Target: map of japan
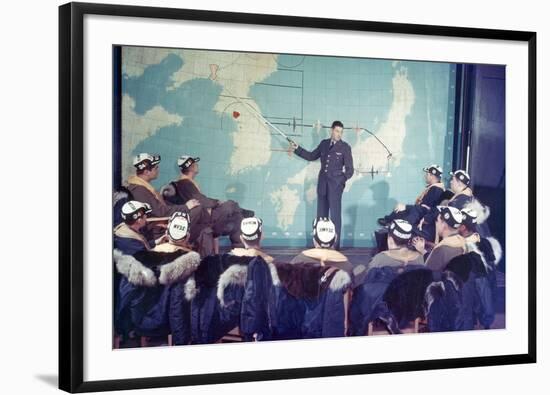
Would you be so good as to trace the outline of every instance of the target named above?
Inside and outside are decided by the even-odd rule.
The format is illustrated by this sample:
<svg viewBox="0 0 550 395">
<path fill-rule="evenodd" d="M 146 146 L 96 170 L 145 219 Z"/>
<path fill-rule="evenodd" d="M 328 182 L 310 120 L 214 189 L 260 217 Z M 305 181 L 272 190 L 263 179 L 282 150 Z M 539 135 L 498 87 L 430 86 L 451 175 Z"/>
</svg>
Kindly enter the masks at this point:
<svg viewBox="0 0 550 395">
<path fill-rule="evenodd" d="M 360 244 L 369 245 L 375 224 L 372 219 L 389 210 L 395 201 L 411 201 L 423 185 L 420 169 L 430 163 L 444 163 L 447 157 L 446 136 L 450 127 L 449 101 L 454 97 L 453 65 L 441 63 L 221 51 L 122 47 L 122 176 L 125 180 L 133 171 L 131 156 L 141 152 L 159 153 L 162 158 L 160 177 L 153 183 L 157 189 L 178 177 L 177 158 L 184 154 L 201 157 L 198 180 L 203 191 L 214 198 L 235 200 L 264 219 L 265 228 L 272 243 L 307 238 L 315 212 L 316 186 L 319 163 L 305 161 L 287 152 L 288 143 L 274 128 L 284 132 L 305 149 L 312 150 L 329 135 L 329 126 L 333 120 L 341 120 L 345 126 L 343 139 L 351 145 L 355 169 L 354 175 L 347 183 L 343 200 L 343 238 L 355 239 Z"/>
</svg>

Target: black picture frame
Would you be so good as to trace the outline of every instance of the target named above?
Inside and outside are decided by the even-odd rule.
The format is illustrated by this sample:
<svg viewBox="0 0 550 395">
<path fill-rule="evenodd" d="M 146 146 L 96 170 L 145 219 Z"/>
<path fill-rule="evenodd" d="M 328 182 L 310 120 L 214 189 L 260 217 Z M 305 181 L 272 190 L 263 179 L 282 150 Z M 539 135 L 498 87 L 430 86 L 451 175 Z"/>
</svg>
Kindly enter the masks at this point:
<svg viewBox="0 0 550 395">
<path fill-rule="evenodd" d="M 79 3 L 69 3 L 59 7 L 59 220 L 59 388 L 69 392 L 84 392 L 178 386 L 347 375 L 374 373 L 532 363 L 536 361 L 536 32 L 531 32 L 407 24 L 244 13 L 118 5 Z M 83 381 L 83 289 L 84 281 L 83 264 L 84 250 L 83 233 L 85 226 L 83 216 L 84 200 L 83 71 L 84 36 L 83 19 L 86 14 L 132 17 L 293 27 L 317 28 L 371 32 L 518 41 L 528 43 L 528 205 L 529 244 L 528 249 L 528 352 L 523 354 L 368 364 L 208 374 L 202 374 L 99 381 Z"/>
</svg>

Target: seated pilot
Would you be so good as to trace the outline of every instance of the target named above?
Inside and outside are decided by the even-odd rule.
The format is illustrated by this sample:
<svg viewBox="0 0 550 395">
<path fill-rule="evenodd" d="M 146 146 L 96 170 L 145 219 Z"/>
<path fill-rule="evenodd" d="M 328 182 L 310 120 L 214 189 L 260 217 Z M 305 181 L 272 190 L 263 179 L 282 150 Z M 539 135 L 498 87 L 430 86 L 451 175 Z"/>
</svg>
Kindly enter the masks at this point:
<svg viewBox="0 0 550 395">
<path fill-rule="evenodd" d="M 454 172 L 450 172 L 451 177 L 450 184 L 451 189 L 454 194 L 452 198 L 448 201 L 447 205 L 462 210 L 467 204 L 472 202 L 474 198 L 473 192 L 470 186 L 470 182 L 471 180 L 469 174 L 464 170 L 458 170 Z"/>
<path fill-rule="evenodd" d="M 136 170 L 136 174 L 129 177 L 126 183 L 125 187 L 131 195 L 131 199 L 149 204 L 151 208 L 150 220 L 155 219 L 157 220 L 151 223 L 152 230 L 157 238 L 165 232 L 166 220 L 175 212 L 189 212 L 192 228 L 191 240 L 195 240 L 200 234 L 204 228 L 209 226 L 209 216 L 196 199 L 192 199 L 180 205 L 168 205 L 160 193 L 154 187 L 150 182 L 158 178 L 161 159 L 159 155 L 153 155 L 146 153 L 140 153 L 134 157 L 133 164 Z"/>
<path fill-rule="evenodd" d="M 335 232 L 335 227 L 333 223 L 330 219 L 321 217 L 314 220 L 313 225 L 313 240 L 314 248 L 305 250 L 293 258 L 290 263 L 315 263 L 340 269 L 352 275 L 353 269 L 351 264 L 346 256 L 333 248 L 336 242 L 338 236 Z"/>
<path fill-rule="evenodd" d="M 402 203 L 397 204 L 393 212 L 382 218 L 378 218 L 378 223 L 383 226 L 387 226 L 395 219 L 404 219 L 412 225 L 416 225 L 426 213 L 440 203 L 440 201 L 445 190 L 443 183 L 441 181 L 442 170 L 440 166 L 434 164 L 427 167 L 423 168 L 425 181 L 427 185 L 423 191 L 419 195 L 416 199 L 414 204 L 410 205 L 406 205 Z"/>
<path fill-rule="evenodd" d="M 273 338 L 280 339 L 334 337 L 345 336 L 347 329 L 347 316 L 350 293 L 352 285 L 352 265 L 342 253 L 333 249 L 337 237 L 334 224 L 327 218 L 319 218 L 314 221 L 313 239 L 315 247 L 304 251 L 292 259 L 290 263 L 275 261 L 278 280 L 274 287 L 273 298 L 271 304 Z"/>
<path fill-rule="evenodd" d="M 227 254 L 211 256 L 203 260 L 196 274 L 197 283 L 200 290 L 197 303 L 193 306 L 194 316 L 199 317 L 200 325 L 196 330 L 197 343 L 210 343 L 216 341 L 233 329 L 238 327 L 238 332 L 245 341 L 252 340 L 256 341 L 265 340 L 270 338 L 268 299 L 271 291 L 272 284 L 277 281 L 276 270 L 273 264 L 273 258 L 261 250 L 262 228 L 262 220 L 253 216 L 242 220 L 240 228 L 241 240 L 246 248 L 234 248 Z M 217 304 L 212 302 L 217 299 Z"/>
<path fill-rule="evenodd" d="M 442 271 L 453 258 L 466 252 L 466 246 L 465 239 L 458 233 L 463 220 L 463 215 L 461 211 L 454 207 L 448 206 L 438 206 L 438 216 L 435 224 L 436 238 L 435 245 L 433 249 L 426 258 L 426 266 L 435 271 Z M 427 255 L 426 243 L 425 239 L 418 237 L 413 240 L 413 246 L 423 255 Z"/>
<path fill-rule="evenodd" d="M 240 231 L 240 239 L 244 246 L 244 248 L 234 248 L 228 253 L 235 256 L 247 256 L 251 257 L 260 256 L 268 263 L 272 263 L 275 259 L 261 250 L 261 240 L 263 239 L 262 222 L 261 218 L 251 217 L 248 218 L 244 218 L 241 222 Z"/>
<path fill-rule="evenodd" d="M 245 248 L 236 247 L 229 251 L 227 255 L 223 256 L 221 265 L 223 272 L 219 274 L 219 279 L 217 283 L 217 293 L 219 301 L 222 306 L 226 304 L 225 297 L 225 291 L 227 287 L 231 285 L 244 286 L 248 273 L 248 266 L 255 257 L 261 257 L 267 264 L 272 276 L 276 277 L 275 267 L 272 264 L 275 259 L 261 250 L 261 240 L 263 236 L 262 223 L 262 219 L 255 217 L 250 217 L 242 220 L 240 227 L 240 238 Z M 214 263 L 215 268 L 219 267 L 214 259 Z M 206 271 L 206 267 L 201 269 Z"/>
<path fill-rule="evenodd" d="M 134 201 L 129 201 L 122 208 L 124 222 L 115 228 L 114 244 L 115 248 L 113 256 L 117 273 L 114 278 L 115 310 L 114 322 L 116 332 L 124 338 L 135 336 L 154 337 L 171 335 L 174 344 L 188 344 L 191 339 L 190 322 L 190 306 L 195 294 L 195 286 L 193 274 L 200 264 L 200 255 L 184 246 L 189 235 L 189 221 L 186 213 L 175 213 L 168 229 L 168 233 L 155 241 L 149 241 L 145 234 L 140 232 L 145 226 L 149 205 Z M 160 248 L 168 244 L 174 248 Z M 170 245 L 167 241 L 170 236 Z"/>
<path fill-rule="evenodd" d="M 172 215 L 175 211 L 190 212 L 200 203 L 194 199 L 179 206 L 168 206 L 160 194 L 158 193 L 150 182 L 158 177 L 159 173 L 159 165 L 161 161 L 160 155 L 153 155 L 146 153 L 142 153 L 135 156 L 133 160 L 133 164 L 136 170 L 136 174 L 129 177 L 125 186 L 132 195 L 133 199 L 146 203 L 151 207 L 151 216 L 156 217 L 166 217 Z"/>
<path fill-rule="evenodd" d="M 459 233 L 464 237 L 466 245 L 466 250 L 469 252 L 473 251 L 480 255 L 486 268 L 490 272 L 496 270 L 496 266 L 502 256 L 502 248 L 498 240 L 493 237 L 484 237 L 478 233 L 478 226 L 486 219 L 481 215 L 479 215 L 477 210 L 473 208 L 474 204 L 469 204 L 461 211 L 463 215 L 463 220 L 461 225 L 459 228 Z"/>
<path fill-rule="evenodd" d="M 223 235 L 228 235 L 234 247 L 243 245 L 240 240 L 240 224 L 243 218 L 255 216 L 253 211 L 243 209 L 235 202 L 231 200 L 225 201 L 210 198 L 203 194 L 195 177 L 199 174 L 199 164 L 200 158 L 183 155 L 178 159 L 177 164 L 181 171 L 181 175 L 179 179 L 171 183 L 163 189 L 163 194 L 168 201 L 179 204 L 197 200 L 203 209 L 207 210 L 210 216 L 209 221 L 214 233 L 214 238 Z"/>
<path fill-rule="evenodd" d="M 184 212 L 176 212 L 169 218 L 166 234 L 166 242 L 155 247 L 155 251 L 170 252 L 178 250 L 192 250 L 197 251 L 202 258 L 214 253 L 214 239 L 212 229 L 204 224 L 200 226 L 200 231 L 193 237 L 194 233 L 190 231 L 191 223 L 189 215 Z"/>
<path fill-rule="evenodd" d="M 170 220 L 166 233 L 157 239 L 151 239 L 146 231 L 147 215 L 150 209 L 147 204 L 135 201 L 128 201 L 122 208 L 122 214 L 125 221 L 114 228 L 114 246 L 115 250 L 114 257 L 117 264 L 117 268 L 121 274 L 130 273 L 132 278 L 142 278 L 137 283 L 156 281 L 146 276 L 151 272 L 138 269 L 143 266 L 150 269 L 159 277 L 157 281 L 161 284 L 170 284 L 185 273 L 190 274 L 197 268 L 201 257 L 189 247 L 188 242 L 190 231 L 189 217 L 187 213 L 174 213 Z M 132 257 L 141 264 L 133 264 L 134 260 L 128 257 Z M 169 262 L 175 263 L 170 266 Z"/>
<path fill-rule="evenodd" d="M 189 214 L 183 212 L 176 212 L 171 215 L 168 224 L 165 236 L 163 239 L 164 243 L 158 243 L 153 250 L 159 252 L 173 252 L 178 250 L 191 251 L 192 247 L 189 242 L 190 224 Z"/>
<path fill-rule="evenodd" d="M 373 268 L 389 266 L 390 267 L 402 267 L 408 265 L 424 265 L 424 260 L 422 254 L 415 250 L 410 250 L 409 245 L 413 236 L 413 226 L 405 220 L 398 219 L 394 219 L 390 225 L 387 237 L 388 250 L 380 252 L 374 256 L 368 265 L 367 271 Z"/>
<path fill-rule="evenodd" d="M 463 257 L 463 261 L 455 261 L 452 269 L 456 268 L 458 273 L 465 273 L 470 270 L 467 280 L 470 284 L 466 284 L 465 291 L 469 297 L 464 298 L 463 329 L 473 329 L 477 320 L 485 328 L 490 328 L 495 316 L 495 306 L 497 299 L 496 267 L 501 254 L 501 248 L 499 242 L 492 237 L 486 238 L 477 233 L 479 223 L 484 221 L 483 212 L 480 216 L 470 203 L 462 210 L 463 220 L 458 232 L 465 238 L 467 253 Z"/>
<path fill-rule="evenodd" d="M 470 176 L 465 170 L 458 170 L 454 172 L 450 172 L 451 177 L 450 182 L 450 188 L 453 195 L 449 200 L 443 200 L 439 206 L 449 206 L 454 207 L 460 210 L 469 204 L 475 201 L 472 190 L 470 187 Z M 435 223 L 439 214 L 439 210 L 437 208 L 433 208 L 428 211 L 420 221 L 418 227 L 423 234 L 425 239 L 431 242 L 435 242 L 436 234 L 435 227 Z"/>
<path fill-rule="evenodd" d="M 366 335 L 369 324 L 378 320 L 384 323 L 389 333 L 400 333 L 397 320 L 392 313 L 384 298 L 389 287 L 392 289 L 399 288 L 399 292 L 408 293 L 408 284 L 410 276 L 415 277 L 412 281 L 421 287 L 426 270 L 417 271 L 424 268 L 424 258 L 418 251 L 414 251 L 409 248 L 409 242 L 413 239 L 414 229 L 412 225 L 402 219 L 394 219 L 388 228 L 387 241 L 388 249 L 375 255 L 365 270 L 365 265 L 361 264 L 355 267 L 356 277 L 361 275 L 357 273 L 361 268 L 366 273 L 365 277 L 353 291 L 352 301 L 350 307 L 350 336 Z M 398 277 L 407 272 L 403 277 Z"/>
<path fill-rule="evenodd" d="M 149 204 L 136 201 L 128 201 L 122 206 L 121 215 L 123 222 L 119 223 L 114 229 L 114 246 L 125 254 L 132 255 L 139 251 L 147 251 L 153 249 L 156 245 L 166 241 L 166 236 L 162 236 L 156 239 L 153 238 L 151 233 L 147 231 L 147 217 L 151 212 L 151 208 Z"/>
</svg>

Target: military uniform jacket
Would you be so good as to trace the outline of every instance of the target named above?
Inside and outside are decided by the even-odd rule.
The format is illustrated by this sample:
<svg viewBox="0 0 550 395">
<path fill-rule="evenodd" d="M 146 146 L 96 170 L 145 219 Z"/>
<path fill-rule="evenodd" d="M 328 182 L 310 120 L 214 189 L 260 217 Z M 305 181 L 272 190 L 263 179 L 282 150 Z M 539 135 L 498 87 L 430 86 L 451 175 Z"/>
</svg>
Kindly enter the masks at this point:
<svg viewBox="0 0 550 395">
<path fill-rule="evenodd" d="M 427 186 L 416 199 L 415 202 L 416 205 L 423 205 L 427 206 L 431 208 L 435 207 L 440 201 L 443 193 L 445 189 L 443 183 L 436 183 Z"/>
<path fill-rule="evenodd" d="M 462 210 L 468 203 L 472 202 L 474 198 L 472 190 L 470 188 L 466 188 L 461 192 L 457 194 L 454 195 L 451 199 L 448 204 L 448 206 L 454 207 L 460 210 Z"/>
<path fill-rule="evenodd" d="M 294 152 L 302 158 L 309 161 L 320 159 L 321 163 L 321 168 L 319 174 L 317 190 L 319 194 L 325 194 L 328 188 L 339 188 L 344 189 L 345 183 L 348 179 L 352 177 L 354 171 L 352 154 L 350 145 L 342 140 L 338 141 L 331 147 L 331 138 L 321 141 L 317 148 L 310 152 L 299 146 Z"/>
</svg>

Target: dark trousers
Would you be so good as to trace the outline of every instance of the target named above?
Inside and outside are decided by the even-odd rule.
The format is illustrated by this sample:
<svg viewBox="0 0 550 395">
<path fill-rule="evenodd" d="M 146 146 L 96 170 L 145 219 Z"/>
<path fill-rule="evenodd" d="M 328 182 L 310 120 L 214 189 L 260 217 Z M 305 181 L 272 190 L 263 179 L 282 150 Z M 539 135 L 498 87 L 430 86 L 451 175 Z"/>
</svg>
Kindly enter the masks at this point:
<svg viewBox="0 0 550 395">
<path fill-rule="evenodd" d="M 227 200 L 212 210 L 211 219 L 215 238 L 216 237 L 221 235 L 229 237 L 233 246 L 241 246 L 240 235 L 240 228 L 243 217 L 241 208 L 237 203 L 231 200 Z"/>
<path fill-rule="evenodd" d="M 428 211 L 426 208 L 420 205 L 409 205 L 406 209 L 397 213 L 394 211 L 384 217 L 387 222 L 390 222 L 395 219 L 400 219 L 408 221 L 412 225 L 414 226 L 418 224 L 422 218 Z"/>
<path fill-rule="evenodd" d="M 334 248 L 339 249 L 340 248 L 341 232 L 341 201 L 343 189 L 340 185 L 332 185 L 328 183 L 324 188 L 318 188 L 317 205 L 317 217 L 329 217 L 334 224 L 336 232 L 338 236 Z M 323 182 L 320 179 L 319 182 Z"/>
</svg>

